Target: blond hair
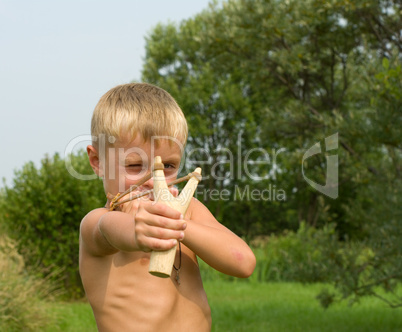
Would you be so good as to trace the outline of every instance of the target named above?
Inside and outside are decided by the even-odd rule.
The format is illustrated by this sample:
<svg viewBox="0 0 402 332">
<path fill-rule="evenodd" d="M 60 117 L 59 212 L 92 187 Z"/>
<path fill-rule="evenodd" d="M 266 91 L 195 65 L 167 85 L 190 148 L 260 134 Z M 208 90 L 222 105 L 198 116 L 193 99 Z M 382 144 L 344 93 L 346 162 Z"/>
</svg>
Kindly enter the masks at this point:
<svg viewBox="0 0 402 332">
<path fill-rule="evenodd" d="M 128 136 L 129 138 L 133 139 L 139 134 L 146 141 L 150 140 L 152 136 L 167 136 L 176 138 L 184 145 L 187 139 L 188 129 L 186 120 L 182 111 L 172 96 L 164 90 L 156 86 L 145 83 L 130 83 L 117 86 L 113 88 L 103 95 L 96 106 L 92 117 L 91 128 L 91 135 L 97 138 L 102 134 L 106 135 L 108 138 L 113 137 L 118 140 Z"/>
</svg>

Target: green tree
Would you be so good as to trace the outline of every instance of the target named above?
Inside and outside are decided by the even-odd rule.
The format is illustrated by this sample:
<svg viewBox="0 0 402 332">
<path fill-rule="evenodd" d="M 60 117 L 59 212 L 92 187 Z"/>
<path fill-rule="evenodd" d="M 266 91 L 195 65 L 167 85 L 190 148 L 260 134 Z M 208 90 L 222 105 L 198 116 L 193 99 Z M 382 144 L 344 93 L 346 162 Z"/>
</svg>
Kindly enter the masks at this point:
<svg viewBox="0 0 402 332">
<path fill-rule="evenodd" d="M 196 36 L 203 21 L 197 18 L 183 26 L 181 34 L 173 24 L 165 26 L 159 24 L 150 36 L 146 47 L 147 61 L 144 67 L 144 76 L 146 80 L 165 88 L 174 95 L 180 105 L 186 112 L 190 135 L 187 144 L 185 170 L 190 171 L 196 166 L 201 166 L 203 170 L 203 180 L 197 191 L 197 197 L 203 200 L 218 218 L 222 218 L 231 207 L 231 201 L 227 202 L 219 194 L 228 192 L 228 196 L 233 196 L 235 186 L 242 181 L 242 176 L 237 176 L 241 171 L 238 160 L 244 156 L 245 148 L 253 138 L 256 127 L 255 120 L 242 86 L 233 81 L 232 76 L 215 72 L 211 66 L 204 61 L 203 55 L 198 53 L 199 47 Z"/>
<path fill-rule="evenodd" d="M 350 254 L 345 263 L 339 260 L 334 264 L 333 277 L 343 297 L 371 295 L 379 297 L 394 307 L 402 307 L 402 297 L 397 295 L 396 289 L 402 278 L 402 208 L 401 143 L 402 131 L 401 127 L 402 93 L 402 72 L 400 62 L 391 62 L 385 58 L 383 62 L 383 67 L 376 76 L 370 78 L 371 88 L 371 111 L 368 115 L 369 126 L 364 127 L 368 137 L 366 144 L 381 147 L 382 151 L 372 161 L 372 166 L 377 170 L 366 175 L 366 182 L 361 184 L 357 190 L 357 198 L 346 208 L 348 221 L 361 226 L 364 236 L 361 237 L 359 245 L 350 245 L 354 250 L 349 250 Z M 336 294 L 331 294 L 330 298 L 324 297 L 327 301 L 336 299 Z M 379 286 L 386 290 L 385 295 L 380 295 Z"/>
<path fill-rule="evenodd" d="M 85 181 L 72 177 L 66 167 L 65 161 L 56 153 L 54 156 L 42 159 L 39 169 L 31 162 L 25 164 L 21 170 L 16 171 L 12 186 L 3 188 L 0 198 L 0 222 L 11 238 L 17 240 L 19 252 L 23 255 L 26 265 L 36 271 L 46 271 L 50 273 L 55 269 L 63 271 L 61 275 L 68 296 L 82 296 L 82 286 L 78 271 L 78 253 L 79 227 L 81 219 L 91 210 L 104 204 L 105 198 L 101 181 Z M 82 151 L 68 157 L 75 171 L 83 175 L 92 173 L 85 152 Z"/>
<path fill-rule="evenodd" d="M 386 231 L 401 242 L 400 234 L 396 226 L 401 209 L 397 187 L 400 182 L 401 134 L 400 67 L 402 43 L 400 38 L 402 27 L 400 16 L 402 10 L 400 1 L 384 0 L 311 0 L 307 1 L 285 0 L 231 0 L 224 2 L 214 2 L 209 9 L 180 24 L 159 25 L 152 31 L 147 40 L 143 80 L 163 86 L 178 99 L 190 121 L 190 148 L 204 148 L 210 153 L 223 146 L 235 152 L 237 133 L 242 132 L 242 158 L 253 149 L 275 150 L 286 149 L 278 158 L 276 167 L 252 166 L 264 179 L 257 181 L 249 176 L 236 176 L 220 182 L 211 180 L 207 186 L 235 191 L 236 186 L 248 185 L 261 190 L 271 184 L 286 191 L 286 202 L 249 200 L 226 202 L 217 210 L 222 221 L 243 235 L 253 236 L 287 228 L 297 229 L 301 223 L 320 228 L 329 223 L 336 223 L 340 238 L 364 241 L 374 250 L 378 268 L 387 266 L 387 258 L 394 263 L 401 257 L 394 240 L 390 242 L 394 255 L 386 251 L 377 235 Z M 326 184 L 326 157 L 336 152 L 339 162 L 339 196 L 335 200 L 309 186 L 301 170 L 303 165 L 306 177 L 319 184 Z M 303 156 L 309 148 L 333 134 L 338 134 L 338 150 L 314 155 L 302 165 Z M 358 288 L 360 269 L 353 269 L 351 263 L 347 269 Z M 370 201 L 369 192 L 388 199 L 386 203 Z M 401 280 L 400 273 L 387 273 L 387 280 Z M 359 257 L 359 249 L 351 250 L 350 262 Z M 385 278 L 373 275 L 369 285 Z M 254 161 L 263 161 L 263 155 L 254 154 Z M 351 295 L 353 283 L 345 288 Z M 211 174 L 213 165 L 203 173 Z M 391 212 L 384 214 L 383 205 Z M 397 271 L 401 271 L 400 264 L 395 264 Z"/>
</svg>

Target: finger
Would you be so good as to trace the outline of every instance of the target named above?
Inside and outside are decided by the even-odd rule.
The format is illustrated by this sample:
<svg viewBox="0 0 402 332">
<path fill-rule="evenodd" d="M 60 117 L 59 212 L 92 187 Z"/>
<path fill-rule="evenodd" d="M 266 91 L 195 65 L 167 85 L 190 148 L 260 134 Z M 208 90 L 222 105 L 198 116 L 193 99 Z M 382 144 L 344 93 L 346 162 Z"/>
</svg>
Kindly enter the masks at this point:
<svg viewBox="0 0 402 332">
<path fill-rule="evenodd" d="M 168 250 L 176 246 L 178 242 L 174 239 L 166 239 L 168 240 L 162 239 L 152 238 L 148 238 L 148 243 L 147 248 L 148 248 L 153 251 L 163 251 Z"/>
<path fill-rule="evenodd" d="M 162 216 L 151 214 L 146 211 L 139 211 L 135 216 L 135 220 L 137 227 L 141 227 L 140 231 L 145 231 L 147 227 L 155 227 L 163 229 L 167 229 L 179 231 L 185 229 L 188 223 L 183 219 L 175 219 L 167 218 Z"/>
<path fill-rule="evenodd" d="M 149 213 L 162 216 L 167 218 L 176 219 L 183 219 L 181 213 L 167 205 L 162 203 L 156 203 L 155 202 L 148 204 L 144 204 L 144 207 Z"/>
<path fill-rule="evenodd" d="M 181 241 L 184 239 L 184 232 L 181 230 L 174 230 L 165 228 L 157 227 L 149 227 L 144 230 L 144 231 L 143 235 L 149 238 L 163 239 L 166 240 L 171 239 L 175 239 Z"/>
</svg>

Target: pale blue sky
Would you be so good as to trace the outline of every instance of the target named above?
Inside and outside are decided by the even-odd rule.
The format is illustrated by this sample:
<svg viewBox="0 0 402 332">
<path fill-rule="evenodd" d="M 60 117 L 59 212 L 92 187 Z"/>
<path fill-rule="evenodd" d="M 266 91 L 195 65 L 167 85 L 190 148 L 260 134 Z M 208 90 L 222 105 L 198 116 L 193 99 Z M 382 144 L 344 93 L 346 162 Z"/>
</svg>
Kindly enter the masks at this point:
<svg viewBox="0 0 402 332">
<path fill-rule="evenodd" d="M 100 96 L 113 86 L 140 79 L 145 42 L 144 37 L 158 23 L 177 22 L 193 16 L 207 7 L 209 0 L 107 0 L 62 0 L 0 0 L 0 149 L 1 153 L 0 166 L 0 178 L 5 177 L 9 186 L 15 169 L 20 169 L 27 161 L 33 161 L 37 164 L 47 154 L 52 155 L 56 152 L 63 154 L 70 141 L 79 135 L 88 135 L 92 111 Z"/>
</svg>

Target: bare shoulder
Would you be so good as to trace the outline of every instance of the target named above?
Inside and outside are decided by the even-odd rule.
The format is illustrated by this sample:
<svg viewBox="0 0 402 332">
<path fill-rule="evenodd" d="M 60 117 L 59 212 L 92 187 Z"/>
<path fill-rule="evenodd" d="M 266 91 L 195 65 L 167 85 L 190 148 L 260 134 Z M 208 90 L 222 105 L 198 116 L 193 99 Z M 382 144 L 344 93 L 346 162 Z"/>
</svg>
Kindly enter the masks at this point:
<svg viewBox="0 0 402 332">
<path fill-rule="evenodd" d="M 193 198 L 189 207 L 188 211 L 187 216 L 190 220 L 206 225 L 217 228 L 228 230 L 228 229 L 219 222 L 204 204 L 197 199 Z"/>
<path fill-rule="evenodd" d="M 116 252 L 116 248 L 112 247 L 107 241 L 100 231 L 99 228 L 99 222 L 102 216 L 106 214 L 109 211 L 105 208 L 99 208 L 89 212 L 86 216 L 82 219 L 80 227 L 80 244 L 81 250 L 85 250 L 86 252 L 95 256 L 103 256 L 112 254 Z"/>
<path fill-rule="evenodd" d="M 105 208 L 99 208 L 91 211 L 83 218 L 81 222 L 80 231 L 81 235 L 86 236 L 88 232 L 91 232 L 94 227 L 96 227 L 99 220 L 104 214 L 108 212 L 109 211 Z"/>
</svg>

